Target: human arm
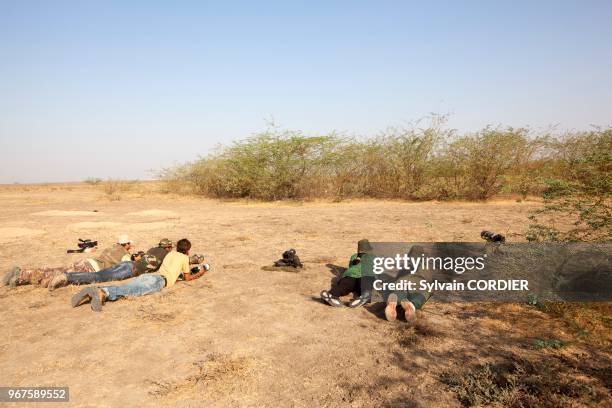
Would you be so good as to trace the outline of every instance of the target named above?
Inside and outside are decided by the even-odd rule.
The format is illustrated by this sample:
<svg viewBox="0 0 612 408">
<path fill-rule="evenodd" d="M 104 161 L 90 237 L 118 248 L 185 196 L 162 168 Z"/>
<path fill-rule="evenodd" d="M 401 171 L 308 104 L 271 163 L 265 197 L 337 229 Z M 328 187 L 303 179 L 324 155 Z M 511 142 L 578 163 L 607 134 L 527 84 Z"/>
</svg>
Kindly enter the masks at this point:
<svg viewBox="0 0 612 408">
<path fill-rule="evenodd" d="M 199 278 L 205 274 L 207 270 L 202 266 L 201 265 L 197 267 L 199 271 L 195 273 L 191 272 L 192 271 L 183 274 L 183 277 L 185 281 L 191 281 Z"/>
</svg>

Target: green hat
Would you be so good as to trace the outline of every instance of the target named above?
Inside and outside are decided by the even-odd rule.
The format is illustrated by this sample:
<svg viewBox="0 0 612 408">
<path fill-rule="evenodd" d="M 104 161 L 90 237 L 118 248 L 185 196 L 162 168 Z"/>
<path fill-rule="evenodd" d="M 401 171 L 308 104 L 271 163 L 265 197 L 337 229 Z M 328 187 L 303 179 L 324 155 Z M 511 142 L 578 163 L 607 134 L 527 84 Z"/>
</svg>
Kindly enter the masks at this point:
<svg viewBox="0 0 612 408">
<path fill-rule="evenodd" d="M 368 253 L 372 251 L 374 249 L 373 248 L 367 239 L 363 239 L 358 242 L 358 253 Z"/>
<path fill-rule="evenodd" d="M 173 245 L 172 241 L 166 238 L 162 239 L 161 239 L 159 243 L 159 247 L 166 247 L 171 246 Z"/>
</svg>

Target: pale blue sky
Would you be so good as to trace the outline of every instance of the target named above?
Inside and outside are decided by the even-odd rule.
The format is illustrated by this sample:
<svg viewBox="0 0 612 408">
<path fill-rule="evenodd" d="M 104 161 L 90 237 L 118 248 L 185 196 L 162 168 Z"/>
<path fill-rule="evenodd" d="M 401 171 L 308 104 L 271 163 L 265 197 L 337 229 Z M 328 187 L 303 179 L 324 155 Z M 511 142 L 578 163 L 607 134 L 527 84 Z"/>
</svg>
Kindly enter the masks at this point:
<svg viewBox="0 0 612 408">
<path fill-rule="evenodd" d="M 452 114 L 448 125 L 468 132 L 490 124 L 541 127 L 558 124 L 559 129 L 587 129 L 591 125 L 612 125 L 612 1 L 383 1 L 309 2 L 97 1 L 56 1 L 0 0 L 0 183 L 83 180 L 87 177 L 146 178 L 155 169 L 196 158 L 220 143 L 227 144 L 265 128 L 265 120 L 272 118 L 283 127 L 316 134 L 334 130 L 369 136 L 388 126 L 400 125 L 433 112 Z"/>
</svg>

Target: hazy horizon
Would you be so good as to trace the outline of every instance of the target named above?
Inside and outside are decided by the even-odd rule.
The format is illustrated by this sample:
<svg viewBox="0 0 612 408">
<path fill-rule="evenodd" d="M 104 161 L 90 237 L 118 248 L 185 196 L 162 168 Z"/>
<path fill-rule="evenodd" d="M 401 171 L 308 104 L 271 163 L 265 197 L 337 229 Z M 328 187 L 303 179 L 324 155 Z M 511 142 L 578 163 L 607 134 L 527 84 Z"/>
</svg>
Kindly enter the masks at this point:
<svg viewBox="0 0 612 408">
<path fill-rule="evenodd" d="M 588 130 L 593 125 L 612 125 L 612 3 L 605 1 L 568 2 L 435 2 L 424 4 L 401 2 L 310 2 L 306 5 L 277 2 L 212 5 L 187 1 L 175 4 L 138 1 L 127 2 L 0 2 L 0 183 L 71 182 L 89 178 L 149 179 L 156 170 L 203 156 L 219 144 L 226 145 L 264 129 L 271 118 L 281 127 L 315 135 L 335 131 L 366 136 L 427 116 L 431 112 L 451 115 L 447 126 L 466 133 L 491 125 L 540 128 L 556 126 L 558 130 Z"/>
</svg>

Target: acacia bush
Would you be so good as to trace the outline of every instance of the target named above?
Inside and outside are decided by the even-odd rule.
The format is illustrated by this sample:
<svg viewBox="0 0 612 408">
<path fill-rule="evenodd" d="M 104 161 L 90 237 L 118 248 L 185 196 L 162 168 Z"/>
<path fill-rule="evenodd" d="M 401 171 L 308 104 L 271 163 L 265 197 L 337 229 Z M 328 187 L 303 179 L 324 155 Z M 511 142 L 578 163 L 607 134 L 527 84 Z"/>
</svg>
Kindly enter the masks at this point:
<svg viewBox="0 0 612 408">
<path fill-rule="evenodd" d="M 300 132 L 272 128 L 226 147 L 190 163 L 164 170 L 161 177 L 166 181 L 166 190 L 194 193 L 217 198 L 249 198 L 267 200 L 330 198 L 338 200 L 354 197 L 365 197 L 414 200 L 451 199 L 485 200 L 501 193 L 519 194 L 523 197 L 532 194 L 540 194 L 550 188 L 551 179 L 571 183 L 594 176 L 591 167 L 584 167 L 577 173 L 575 165 L 601 149 L 593 140 L 611 131 L 599 130 L 562 135 L 537 134 L 526 128 L 487 128 L 466 135 L 444 127 L 444 121 L 436 117 L 427 127 L 391 128 L 372 138 L 351 137 L 334 133 L 312 136 L 305 135 Z M 599 160 L 610 160 L 609 154 Z"/>
<path fill-rule="evenodd" d="M 612 208 L 610 204 L 612 164 L 612 128 L 568 135 L 552 142 L 554 157 L 550 166 L 549 177 L 545 179 L 545 188 L 543 192 L 544 206 L 529 217 L 532 222 L 526 236 L 529 241 L 592 242 L 612 242 Z"/>
</svg>

